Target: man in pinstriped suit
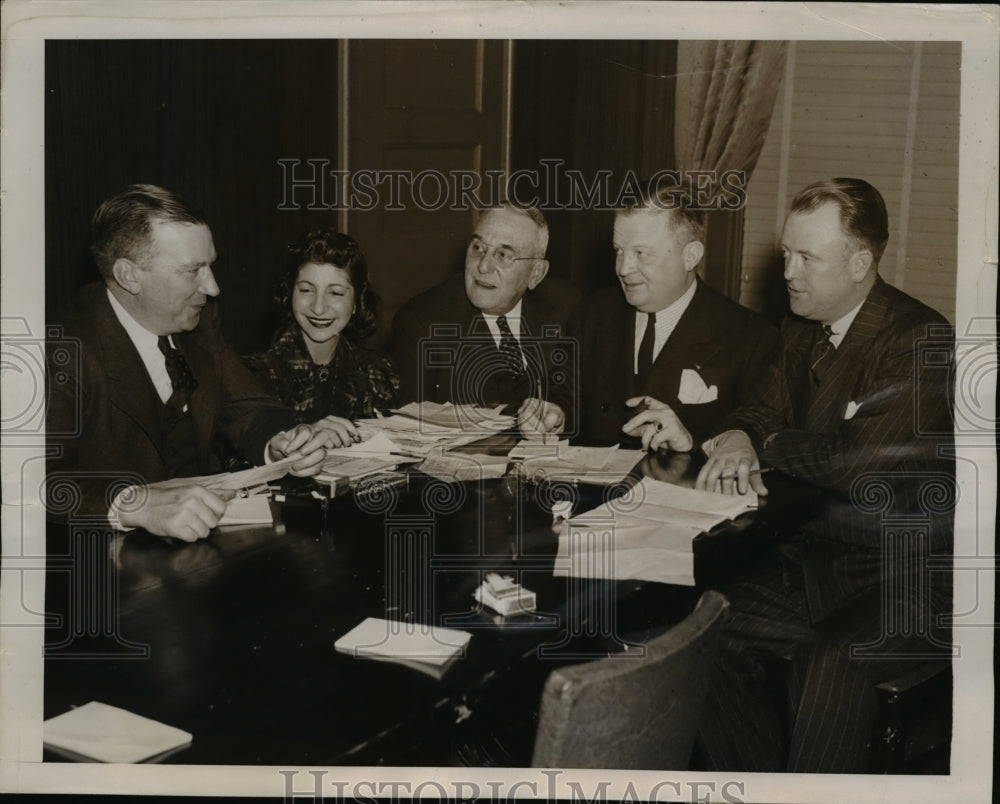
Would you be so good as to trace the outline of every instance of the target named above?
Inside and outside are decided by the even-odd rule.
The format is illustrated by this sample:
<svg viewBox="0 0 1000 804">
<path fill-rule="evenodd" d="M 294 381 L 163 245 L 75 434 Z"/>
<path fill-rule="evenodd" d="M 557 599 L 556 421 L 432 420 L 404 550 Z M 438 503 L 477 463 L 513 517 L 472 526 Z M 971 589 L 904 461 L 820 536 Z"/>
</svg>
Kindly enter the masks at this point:
<svg viewBox="0 0 1000 804">
<path fill-rule="evenodd" d="M 792 316 L 783 323 L 780 353 L 745 405 L 726 417 L 717 436 L 703 446 L 708 457 L 697 486 L 732 493 L 768 492 L 757 470 L 766 465 L 815 487 L 827 501 L 821 514 L 781 542 L 775 551 L 726 591 L 733 605 L 701 728 L 701 746 L 708 766 L 718 770 L 821 772 L 864 772 L 875 707 L 873 684 L 906 671 L 911 663 L 948 652 L 948 640 L 936 628 L 937 619 L 950 612 L 950 573 L 945 570 L 952 550 L 953 466 L 948 456 L 952 430 L 949 385 L 954 333 L 939 314 L 880 279 L 876 269 L 889 235 L 884 200 L 875 188 L 859 179 L 834 179 L 809 186 L 795 197 L 781 237 Z M 791 667 L 786 686 L 775 696 L 774 667 Z"/>
</svg>

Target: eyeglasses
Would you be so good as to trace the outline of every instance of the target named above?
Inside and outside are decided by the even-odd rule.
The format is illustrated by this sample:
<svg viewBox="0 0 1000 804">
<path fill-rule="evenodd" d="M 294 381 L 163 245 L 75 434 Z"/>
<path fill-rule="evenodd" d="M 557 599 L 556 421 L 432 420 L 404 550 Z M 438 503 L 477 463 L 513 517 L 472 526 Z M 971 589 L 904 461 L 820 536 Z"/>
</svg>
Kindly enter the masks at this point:
<svg viewBox="0 0 1000 804">
<path fill-rule="evenodd" d="M 492 246 L 476 236 L 470 241 L 466 255 L 481 259 L 487 257 L 492 251 L 492 262 L 501 269 L 507 269 L 515 262 L 525 260 L 537 260 L 537 257 L 518 257 L 512 248 L 504 245 L 498 246 Z"/>
</svg>

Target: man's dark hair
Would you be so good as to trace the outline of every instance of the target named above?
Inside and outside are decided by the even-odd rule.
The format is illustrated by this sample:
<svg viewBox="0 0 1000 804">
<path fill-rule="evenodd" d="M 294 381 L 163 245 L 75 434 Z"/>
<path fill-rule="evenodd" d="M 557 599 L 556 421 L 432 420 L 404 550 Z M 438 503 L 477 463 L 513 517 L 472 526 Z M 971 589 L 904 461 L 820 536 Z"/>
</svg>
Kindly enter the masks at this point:
<svg viewBox="0 0 1000 804">
<path fill-rule="evenodd" d="M 112 268 L 117 259 L 124 257 L 140 263 L 149 255 L 151 223 L 156 221 L 202 225 L 207 225 L 203 214 L 178 195 L 166 189 L 150 184 L 135 184 L 129 186 L 122 192 L 104 201 L 97 209 L 92 219 L 92 236 L 91 251 L 101 275 L 108 280 L 112 275 Z"/>
<path fill-rule="evenodd" d="M 792 201 L 790 212 L 811 212 L 824 203 L 831 202 L 839 206 L 842 230 L 871 253 L 876 267 L 881 258 L 889 238 L 887 210 L 881 194 L 871 185 L 863 180 L 854 178 L 836 178 L 812 184 L 800 191 Z"/>
<path fill-rule="evenodd" d="M 695 206 L 690 190 L 678 182 L 661 177 L 654 180 L 646 180 L 640 185 L 638 196 L 627 200 L 619 211 L 622 215 L 641 210 L 662 210 L 669 213 L 671 223 L 683 233 L 685 242 L 704 242 L 705 224 L 705 216 L 703 210 Z"/>
<path fill-rule="evenodd" d="M 353 341 L 358 342 L 370 335 L 375 329 L 377 297 L 369 282 L 367 263 L 358 243 L 355 239 L 330 227 L 314 227 L 289 246 L 286 267 L 277 287 L 276 301 L 286 315 L 291 316 L 291 295 L 301 267 L 309 263 L 328 264 L 344 269 L 347 273 L 355 294 L 355 309 L 343 334 Z"/>
</svg>

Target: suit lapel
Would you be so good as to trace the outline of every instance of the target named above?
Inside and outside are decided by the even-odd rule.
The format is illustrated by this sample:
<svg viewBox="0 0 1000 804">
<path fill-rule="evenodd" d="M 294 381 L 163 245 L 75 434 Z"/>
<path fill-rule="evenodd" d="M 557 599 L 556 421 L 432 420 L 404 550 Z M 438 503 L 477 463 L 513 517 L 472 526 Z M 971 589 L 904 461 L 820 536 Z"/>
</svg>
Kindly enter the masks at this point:
<svg viewBox="0 0 1000 804">
<path fill-rule="evenodd" d="M 878 278 L 839 346 L 832 356 L 822 384 L 812 396 L 806 423 L 807 428 L 830 430 L 842 421 L 848 402 L 855 401 L 857 378 L 866 358 L 866 354 L 882 325 L 888 310 L 882 281 Z"/>
<path fill-rule="evenodd" d="M 213 407 L 209 401 L 215 396 L 215 388 L 218 382 L 213 354 L 192 334 L 186 334 L 174 337 L 175 343 L 184 354 L 198 383 L 197 387 L 191 395 L 189 402 L 189 409 L 192 420 L 199 463 L 202 467 L 209 465 L 209 450 L 214 422 Z"/>
<path fill-rule="evenodd" d="M 160 400 L 147 370 L 134 345 L 112 310 L 104 288 L 100 286 L 97 302 L 96 329 L 103 360 L 107 371 L 111 404 L 115 405 L 141 428 L 162 458 L 157 409 Z"/>
<path fill-rule="evenodd" d="M 709 300 L 700 282 L 696 277 L 697 288 L 689 305 L 678 321 L 653 364 L 647 383 L 647 388 L 668 388 L 672 399 L 676 397 L 679 390 L 681 373 L 686 368 L 699 371 L 715 357 L 721 347 L 714 338 L 714 318 L 707 309 Z"/>
<path fill-rule="evenodd" d="M 603 353 L 609 355 L 610 361 L 601 375 L 606 380 L 604 395 L 609 395 L 620 405 L 624 400 L 638 395 L 643 390 L 636 387 L 635 366 L 635 344 L 634 340 L 635 322 L 635 311 L 619 293 L 617 304 L 610 310 L 607 325 L 603 332 L 598 333 L 598 338 L 615 338 L 614 333 L 621 333 L 618 341 L 606 350 L 597 350 L 597 354 Z M 650 377 L 655 369 L 655 362 Z"/>
</svg>

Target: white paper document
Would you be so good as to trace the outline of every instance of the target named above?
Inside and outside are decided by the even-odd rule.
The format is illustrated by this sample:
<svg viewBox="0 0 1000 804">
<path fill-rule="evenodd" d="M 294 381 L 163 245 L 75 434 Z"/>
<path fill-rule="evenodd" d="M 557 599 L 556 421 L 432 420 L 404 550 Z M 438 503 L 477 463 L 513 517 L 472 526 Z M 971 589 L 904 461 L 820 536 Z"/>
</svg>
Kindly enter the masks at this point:
<svg viewBox="0 0 1000 804">
<path fill-rule="evenodd" d="M 470 633 L 461 630 L 435 627 L 419 623 L 395 621 L 369 617 L 335 642 L 334 647 L 339 652 L 361 658 L 369 658 L 400 663 L 438 678 L 451 661 L 462 656 L 471 637 Z"/>
<path fill-rule="evenodd" d="M 449 403 L 437 403 L 424 401 L 411 403 L 393 412 L 418 420 L 421 424 L 461 430 L 472 428 L 476 429 L 503 430 L 513 427 L 516 423 L 516 417 L 502 414 L 503 404 L 494 408 L 479 407 L 471 405 L 453 405 Z"/>
<path fill-rule="evenodd" d="M 736 497 L 681 487 L 645 477 L 625 495 L 574 517 L 566 524 L 560 537 L 554 575 L 622 580 L 640 580 L 687 585 L 694 585 L 693 541 L 700 534 L 757 506 L 757 494 Z"/>
<path fill-rule="evenodd" d="M 43 741 L 45 746 L 58 753 L 84 761 L 115 763 L 136 763 L 159 757 L 191 743 L 193 735 L 182 730 L 141 716 L 120 708 L 93 701 L 43 722 Z"/>
<path fill-rule="evenodd" d="M 381 432 L 391 439 L 398 452 L 409 455 L 424 457 L 469 444 L 494 434 L 514 427 L 516 423 L 514 417 L 501 414 L 502 407 L 492 408 L 483 408 L 424 402 L 409 404 L 397 410 L 394 415 L 358 420 L 357 425 L 362 437 L 366 440 Z"/>
<path fill-rule="evenodd" d="M 226 504 L 226 509 L 218 524 L 219 526 L 238 525 L 273 524 L 273 517 L 268 493 L 248 496 L 236 496 Z"/>
<path fill-rule="evenodd" d="M 445 482 L 476 481 L 503 477 L 509 462 L 507 456 L 497 456 L 469 453 L 445 453 L 430 456 L 416 467 L 422 472 Z"/>
<path fill-rule="evenodd" d="M 156 488 L 168 488 L 186 485 L 198 485 L 211 490 L 238 490 L 258 487 L 279 479 L 285 476 L 293 464 L 300 460 L 302 456 L 294 455 L 263 466 L 257 466 L 241 471 L 220 473 L 215 475 L 190 477 L 180 477 L 154 483 L 149 485 Z"/>
<path fill-rule="evenodd" d="M 570 445 L 568 440 L 555 441 L 549 438 L 533 438 L 520 441 L 508 454 L 512 459 L 521 459 L 524 472 L 530 477 L 537 479 L 559 479 L 609 485 L 619 482 L 625 478 L 645 454 L 642 450 L 621 449 L 618 445 L 597 448 Z"/>
<path fill-rule="evenodd" d="M 345 457 L 349 458 L 369 456 L 386 456 L 400 453 L 400 447 L 394 443 L 387 433 L 382 430 L 374 430 L 367 439 L 362 435 L 363 441 L 344 447 L 326 449 L 327 457 Z"/>
</svg>

